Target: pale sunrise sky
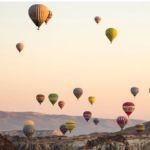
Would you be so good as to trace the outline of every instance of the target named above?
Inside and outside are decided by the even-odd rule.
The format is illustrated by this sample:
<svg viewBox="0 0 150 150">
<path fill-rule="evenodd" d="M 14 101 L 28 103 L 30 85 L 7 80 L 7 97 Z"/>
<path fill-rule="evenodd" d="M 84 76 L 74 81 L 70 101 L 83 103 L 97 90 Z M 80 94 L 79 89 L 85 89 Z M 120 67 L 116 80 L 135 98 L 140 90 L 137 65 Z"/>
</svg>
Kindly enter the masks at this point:
<svg viewBox="0 0 150 150">
<path fill-rule="evenodd" d="M 0 110 L 7 111 L 31 111 L 49 114 L 57 114 L 80 115 L 87 110 L 91 111 L 94 116 L 102 118 L 116 118 L 120 115 L 125 115 L 122 109 L 122 104 L 127 101 L 134 102 L 136 108 L 130 118 L 149 120 L 150 114 L 150 95 L 149 91 L 150 85 L 150 2 L 115 2 L 111 1 L 103 2 L 82 1 L 74 2 L 47 1 L 15 2 L 2 2 L 1 0 L 0 5 L 0 80 Z M 53 12 L 53 16 L 47 25 L 43 24 L 39 31 L 28 16 L 28 10 L 31 5 L 37 3 L 41 3 L 47 6 Z M 64 100 L 66 104 L 62 111 L 57 105 L 53 107 L 47 98 L 48 94 L 55 92 L 59 94 L 59 100 Z M 105 30 L 110 27 L 115 27 L 118 31 L 118 35 L 111 45 L 105 34 Z M 75 87 L 83 87 L 84 93 L 80 100 L 76 100 L 72 92 Z M 44 102 L 41 106 L 37 102 L 35 96 L 40 93 L 45 94 L 46 98 Z M 130 92 L 131 86 L 137 86 L 140 90 L 135 99 Z M 20 54 L 16 49 L 16 43 L 23 42 L 25 46 Z M 98 99 L 92 107 L 88 101 L 88 96 L 94 96 Z M 95 24 L 94 17 L 98 15 L 102 18 L 101 23 Z"/>
</svg>

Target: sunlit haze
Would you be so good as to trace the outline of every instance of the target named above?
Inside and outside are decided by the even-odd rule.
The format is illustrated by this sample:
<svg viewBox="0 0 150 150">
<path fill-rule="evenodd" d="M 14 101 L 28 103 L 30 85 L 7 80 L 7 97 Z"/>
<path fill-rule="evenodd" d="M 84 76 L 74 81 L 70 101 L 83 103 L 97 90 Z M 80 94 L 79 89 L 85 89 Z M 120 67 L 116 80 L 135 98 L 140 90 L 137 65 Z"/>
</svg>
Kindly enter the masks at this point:
<svg viewBox="0 0 150 150">
<path fill-rule="evenodd" d="M 150 85 L 150 43 L 149 39 L 150 31 L 150 2 L 59 2 L 41 2 L 45 5 L 53 12 L 53 16 L 47 25 L 43 24 L 39 31 L 29 17 L 28 12 L 29 7 L 36 2 L 21 2 L 0 2 L 0 31 L 1 35 L 0 40 L 0 110 L 7 111 L 31 111 L 51 114 L 82 115 L 84 111 L 88 110 L 92 112 L 94 116 L 102 118 L 116 118 L 120 115 L 125 115 L 122 109 L 122 104 L 127 101 L 133 102 L 136 108 L 131 117 L 132 118 L 149 120 L 150 106 L 150 95 L 149 91 Z M 57 104 L 53 107 L 48 98 L 48 94 L 54 92 L 59 94 L 59 100 L 64 100 L 66 104 L 62 111 Z M 112 45 L 105 35 L 105 30 L 110 27 L 115 27 L 118 31 L 118 35 L 112 43 Z M 73 94 L 73 89 L 80 86 L 84 92 L 81 98 L 78 101 Z M 36 100 L 36 95 L 40 93 L 44 94 L 46 98 L 44 102 L 40 107 Z M 135 98 L 131 94 L 129 89 L 133 86 L 138 86 L 140 91 Z M 17 52 L 16 45 L 19 42 L 23 42 L 25 46 L 21 53 Z M 95 96 L 97 100 L 92 107 L 88 101 L 88 96 Z M 99 24 L 95 24 L 94 17 L 98 15 L 102 18 Z"/>
</svg>

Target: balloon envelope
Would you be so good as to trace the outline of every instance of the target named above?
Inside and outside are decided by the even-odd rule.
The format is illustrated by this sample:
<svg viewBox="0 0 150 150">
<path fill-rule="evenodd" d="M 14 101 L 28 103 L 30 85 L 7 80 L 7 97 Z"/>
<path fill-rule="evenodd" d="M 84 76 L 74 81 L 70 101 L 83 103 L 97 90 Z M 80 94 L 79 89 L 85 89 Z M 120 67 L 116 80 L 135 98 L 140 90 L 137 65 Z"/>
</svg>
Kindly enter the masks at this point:
<svg viewBox="0 0 150 150">
<path fill-rule="evenodd" d="M 58 99 L 58 94 L 54 93 L 51 93 L 51 95 L 50 93 L 48 97 L 49 99 L 53 106 L 57 101 Z"/>
<path fill-rule="evenodd" d="M 70 131 L 71 134 L 72 130 L 76 127 L 76 122 L 74 121 L 68 121 L 65 123 L 65 127 L 68 128 L 66 129 Z"/>
<path fill-rule="evenodd" d="M 29 120 L 25 120 L 24 122 L 24 126 L 29 125 L 35 126 L 33 125 L 35 125 L 33 120 L 27 119 Z"/>
<path fill-rule="evenodd" d="M 35 133 L 35 129 L 34 126 L 30 125 L 25 125 L 23 129 L 23 133 L 29 138 L 31 138 L 34 133 Z"/>
<path fill-rule="evenodd" d="M 92 117 L 92 113 L 89 111 L 85 111 L 83 114 L 84 119 L 88 122 L 91 117 Z"/>
<path fill-rule="evenodd" d="M 139 88 L 137 87 L 132 87 L 130 90 L 133 96 L 136 96 L 138 94 L 139 90 Z"/>
<path fill-rule="evenodd" d="M 136 132 L 139 133 L 143 133 L 145 130 L 145 125 L 143 124 L 140 124 L 136 125 Z"/>
<path fill-rule="evenodd" d="M 101 21 L 101 18 L 98 16 L 97 15 L 94 19 L 97 24 Z"/>
<path fill-rule="evenodd" d="M 60 131 L 65 135 L 68 130 L 64 124 L 60 126 Z"/>
<path fill-rule="evenodd" d="M 116 38 L 117 34 L 117 30 L 114 28 L 108 28 L 105 32 L 105 33 L 107 37 L 110 41 L 112 44 L 112 41 Z"/>
<path fill-rule="evenodd" d="M 29 16 L 33 22 L 38 28 L 39 30 L 39 28 L 43 23 L 44 22 L 49 18 L 52 17 L 48 15 L 52 14 L 50 10 L 48 10 L 48 9 L 45 5 L 41 4 L 35 4 L 31 6 L 30 7 L 28 11 Z"/>
<path fill-rule="evenodd" d="M 83 92 L 82 88 L 75 88 L 73 91 L 73 92 L 77 99 L 78 99 L 82 96 Z"/>
<path fill-rule="evenodd" d="M 94 118 L 93 121 L 95 125 L 98 125 L 99 121 L 99 119 L 98 118 Z"/>
<path fill-rule="evenodd" d="M 49 9 L 49 13 L 47 19 L 45 20 L 45 24 L 49 23 L 48 22 L 52 17 L 52 13 Z"/>
<path fill-rule="evenodd" d="M 130 102 L 125 102 L 122 107 L 124 111 L 128 116 L 129 117 L 132 113 L 134 111 L 135 107 L 134 103 Z"/>
<path fill-rule="evenodd" d="M 20 52 L 23 50 L 24 46 L 24 44 L 22 43 L 17 43 L 16 46 L 17 50 Z"/>
<path fill-rule="evenodd" d="M 123 129 L 125 125 L 126 125 L 128 121 L 127 117 L 123 116 L 119 116 L 116 121 L 120 127 L 122 129 Z"/>
<path fill-rule="evenodd" d="M 88 96 L 88 99 L 91 105 L 94 103 L 95 103 L 96 99 L 94 96 L 90 96 L 89 98 Z"/>
<path fill-rule="evenodd" d="M 44 101 L 45 97 L 43 94 L 38 94 L 36 97 L 36 99 L 40 104 Z"/>
<path fill-rule="evenodd" d="M 65 103 L 64 101 L 60 101 L 59 100 L 58 105 L 61 109 L 64 107 Z"/>
</svg>

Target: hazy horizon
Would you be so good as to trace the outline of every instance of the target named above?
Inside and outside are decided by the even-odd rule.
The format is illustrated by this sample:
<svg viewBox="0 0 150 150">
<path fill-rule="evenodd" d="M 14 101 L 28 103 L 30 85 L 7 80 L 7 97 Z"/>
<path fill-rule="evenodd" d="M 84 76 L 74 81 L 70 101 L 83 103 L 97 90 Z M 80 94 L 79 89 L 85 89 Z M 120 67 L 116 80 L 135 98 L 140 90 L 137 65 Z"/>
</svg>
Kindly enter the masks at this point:
<svg viewBox="0 0 150 150">
<path fill-rule="evenodd" d="M 150 92 L 149 94 L 150 82 L 150 69 L 149 65 L 150 47 L 149 37 L 150 33 L 150 2 L 42 2 L 53 12 L 53 16 L 47 25 L 43 24 L 39 31 L 28 16 L 28 10 L 30 6 L 36 2 L 32 2 L 0 2 L 1 33 L 0 56 L 0 66 L 1 70 L 0 85 L 1 92 L 0 97 L 1 106 L 0 110 L 5 111 L 13 111 L 17 112 L 24 111 L 31 111 L 49 114 L 64 114 L 68 115 L 81 116 L 84 111 L 88 110 L 92 112 L 94 116 L 101 118 L 116 118 L 121 115 L 125 115 L 122 109 L 122 104 L 127 101 L 135 102 L 135 110 L 131 116 L 131 119 L 135 119 L 149 120 Z M 55 103 L 54 108 L 47 98 L 48 94 L 55 92 L 59 94 L 59 100 L 64 100 L 66 104 L 62 111 Z M 110 27 L 115 27 L 118 31 L 118 35 L 111 45 L 105 34 L 105 30 Z M 83 95 L 78 101 L 73 94 L 73 89 L 80 86 L 84 91 Z M 40 93 L 44 94 L 47 97 L 41 106 L 37 102 L 35 96 Z M 133 86 L 138 86 L 140 91 L 135 99 L 131 94 L 129 89 Z M 20 54 L 16 49 L 16 43 L 23 42 L 25 46 Z M 97 100 L 92 107 L 88 101 L 88 96 L 95 96 Z M 98 15 L 103 19 L 98 25 L 94 21 L 94 17 Z"/>
</svg>

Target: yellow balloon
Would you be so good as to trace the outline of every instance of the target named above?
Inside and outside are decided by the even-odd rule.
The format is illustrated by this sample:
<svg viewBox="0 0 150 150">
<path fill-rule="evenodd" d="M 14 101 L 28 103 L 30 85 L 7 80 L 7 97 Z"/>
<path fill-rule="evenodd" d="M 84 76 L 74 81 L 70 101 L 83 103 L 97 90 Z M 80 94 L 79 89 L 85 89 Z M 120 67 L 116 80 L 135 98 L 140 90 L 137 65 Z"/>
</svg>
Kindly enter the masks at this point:
<svg viewBox="0 0 150 150">
<path fill-rule="evenodd" d="M 29 125 L 35 126 L 34 125 L 34 121 L 33 121 L 29 119 L 30 120 L 25 120 L 24 122 L 24 126 Z"/>
<path fill-rule="evenodd" d="M 107 37 L 110 41 L 112 44 L 112 41 L 116 38 L 117 34 L 117 30 L 114 28 L 108 28 L 105 32 L 105 33 Z"/>
<path fill-rule="evenodd" d="M 94 104 L 96 100 L 96 97 L 92 96 L 91 95 L 88 99 L 88 100 L 92 106 L 93 102 Z"/>
<path fill-rule="evenodd" d="M 71 132 L 76 126 L 76 122 L 74 121 L 68 121 L 65 123 L 65 127 L 70 131 L 71 134 Z"/>
<path fill-rule="evenodd" d="M 144 124 L 138 124 L 140 125 L 136 125 L 136 131 L 139 133 L 141 133 L 145 131 L 145 127 Z"/>
</svg>

